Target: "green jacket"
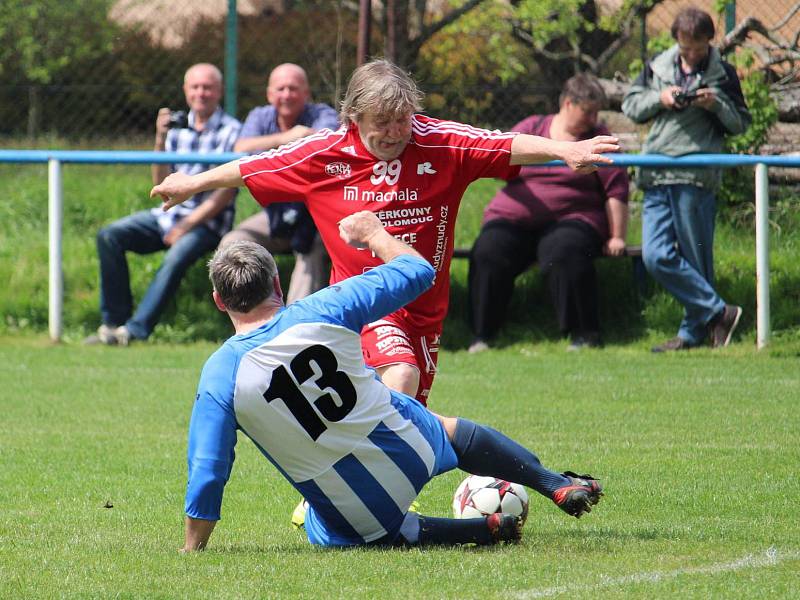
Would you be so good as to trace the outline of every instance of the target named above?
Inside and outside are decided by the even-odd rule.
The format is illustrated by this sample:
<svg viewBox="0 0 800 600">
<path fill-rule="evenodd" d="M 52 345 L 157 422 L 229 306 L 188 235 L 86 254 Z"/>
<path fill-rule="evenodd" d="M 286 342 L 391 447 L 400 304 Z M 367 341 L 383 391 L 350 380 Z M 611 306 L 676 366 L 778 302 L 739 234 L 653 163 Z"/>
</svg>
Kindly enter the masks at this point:
<svg viewBox="0 0 800 600">
<path fill-rule="evenodd" d="M 717 49 L 711 46 L 707 66 L 690 85 L 687 92 L 708 86 L 716 93 L 717 101 L 711 110 L 690 106 L 682 110 L 666 110 L 660 102 L 660 94 L 663 89 L 678 84 L 676 74 L 677 44 L 652 60 L 631 86 L 622 103 L 622 111 L 636 123 L 653 122 L 643 148 L 643 153 L 654 153 L 676 156 L 694 153 L 723 153 L 725 135 L 742 133 L 750 126 L 751 118 L 746 106 L 735 69 L 721 58 Z M 689 184 L 713 190 L 718 189 L 721 178 L 721 169 L 642 169 L 637 169 L 637 184 L 643 188 L 656 185 Z"/>
</svg>

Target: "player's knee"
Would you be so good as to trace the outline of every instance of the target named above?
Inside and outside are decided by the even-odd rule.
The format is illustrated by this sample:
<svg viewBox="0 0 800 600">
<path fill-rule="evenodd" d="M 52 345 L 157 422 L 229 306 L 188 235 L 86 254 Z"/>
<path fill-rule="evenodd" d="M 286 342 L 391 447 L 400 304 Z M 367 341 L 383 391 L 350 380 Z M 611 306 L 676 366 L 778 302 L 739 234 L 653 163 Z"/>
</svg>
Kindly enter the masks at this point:
<svg viewBox="0 0 800 600">
<path fill-rule="evenodd" d="M 420 380 L 419 371 L 416 367 L 408 364 L 401 363 L 386 366 L 378 370 L 380 376 L 384 384 L 390 388 L 413 397 L 416 395 Z"/>
</svg>

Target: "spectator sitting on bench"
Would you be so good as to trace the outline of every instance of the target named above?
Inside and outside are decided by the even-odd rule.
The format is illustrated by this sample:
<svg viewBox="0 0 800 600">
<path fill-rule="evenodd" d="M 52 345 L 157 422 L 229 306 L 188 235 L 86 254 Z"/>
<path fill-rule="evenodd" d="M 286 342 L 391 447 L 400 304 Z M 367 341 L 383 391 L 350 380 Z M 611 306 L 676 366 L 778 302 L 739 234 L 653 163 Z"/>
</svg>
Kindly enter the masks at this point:
<svg viewBox="0 0 800 600">
<path fill-rule="evenodd" d="M 325 128 L 335 130 L 339 128 L 338 114 L 333 108 L 323 103 L 313 103 L 307 75 L 303 68 L 293 63 L 284 63 L 274 68 L 269 75 L 266 97 L 269 104 L 254 108 L 247 116 L 235 146 L 235 151 L 255 154 L 271 150 L 305 137 Z M 223 238 L 219 245 L 224 246 L 234 241 L 247 240 L 260 244 L 273 254 L 291 251 L 295 257 L 295 265 L 291 277 L 286 300 L 288 305 L 326 286 L 329 277 L 328 256 L 306 206 L 300 202 L 277 202 L 244 220 Z"/>
<path fill-rule="evenodd" d="M 598 310 L 598 292 L 593 259 L 602 254 L 616 256 L 624 255 L 628 213 L 627 201 L 629 181 L 624 168 L 605 168 L 589 174 L 579 174 L 566 167 L 524 166 L 519 175 L 498 192 L 486 208 L 482 229 L 471 250 L 469 266 L 469 303 L 470 323 L 474 338 L 468 351 L 478 352 L 486 349 L 501 327 L 510 302 L 515 279 L 537 261 L 548 285 L 561 332 L 571 337 L 570 350 L 601 346 Z M 605 126 L 597 124 L 598 112 L 606 100 L 602 87 L 593 76 L 579 74 L 566 81 L 561 95 L 559 112 L 551 115 L 534 115 L 518 123 L 512 130 L 558 140 L 575 141 L 609 133 Z"/>
</svg>

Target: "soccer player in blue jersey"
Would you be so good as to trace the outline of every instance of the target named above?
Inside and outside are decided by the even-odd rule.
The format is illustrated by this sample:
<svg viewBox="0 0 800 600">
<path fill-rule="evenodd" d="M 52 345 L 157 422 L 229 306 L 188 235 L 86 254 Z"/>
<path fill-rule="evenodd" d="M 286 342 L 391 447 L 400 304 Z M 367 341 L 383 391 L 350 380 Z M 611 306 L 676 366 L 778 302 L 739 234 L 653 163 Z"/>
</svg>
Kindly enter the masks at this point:
<svg viewBox="0 0 800 600">
<path fill-rule="evenodd" d="M 522 523 L 513 515 L 497 514 L 485 518 L 460 520 L 425 517 L 407 510 L 429 479 L 456 467 L 473 474 L 493 476 L 527 485 L 551 499 L 567 513 L 579 517 L 599 501 L 603 491 L 598 481 L 588 475 L 561 474 L 545 469 L 533 453 L 491 428 L 464 419 L 437 416 L 414 399 L 385 386 L 363 360 L 359 335 L 363 326 L 408 303 L 433 285 L 434 268 L 409 246 L 387 233 L 373 212 L 363 211 L 347 217 L 340 222 L 340 235 L 346 243 L 374 254 L 385 263 L 360 275 L 337 283 L 285 308 L 275 262 L 264 248 L 252 242 L 236 242 L 218 250 L 209 264 L 215 305 L 230 316 L 237 333 L 209 358 L 203 370 L 190 424 L 184 551 L 203 550 L 220 516 L 223 491 L 233 466 L 237 429 L 247 435 L 308 502 L 305 526 L 309 542 L 324 546 L 457 544 L 489 544 L 520 539 Z"/>
</svg>

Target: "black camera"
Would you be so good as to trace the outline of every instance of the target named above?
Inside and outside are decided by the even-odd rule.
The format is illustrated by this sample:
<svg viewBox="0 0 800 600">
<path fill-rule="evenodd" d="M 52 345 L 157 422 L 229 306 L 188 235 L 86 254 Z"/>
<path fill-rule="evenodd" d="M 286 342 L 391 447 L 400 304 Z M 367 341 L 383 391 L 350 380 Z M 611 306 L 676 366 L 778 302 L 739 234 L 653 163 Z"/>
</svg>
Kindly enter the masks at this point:
<svg viewBox="0 0 800 600">
<path fill-rule="evenodd" d="M 686 107 L 694 100 L 698 98 L 697 92 L 676 91 L 672 93 L 676 104 L 682 107 Z"/>
<path fill-rule="evenodd" d="M 189 128 L 188 114 L 184 111 L 171 111 L 168 123 L 168 128 Z"/>
</svg>

